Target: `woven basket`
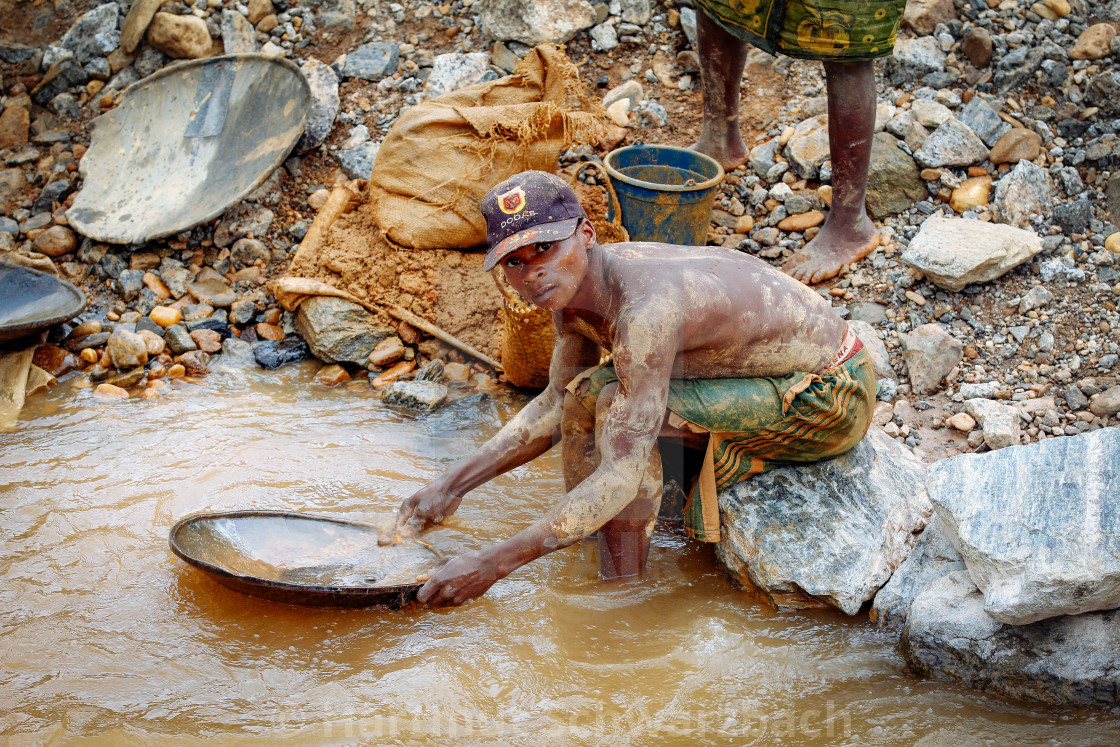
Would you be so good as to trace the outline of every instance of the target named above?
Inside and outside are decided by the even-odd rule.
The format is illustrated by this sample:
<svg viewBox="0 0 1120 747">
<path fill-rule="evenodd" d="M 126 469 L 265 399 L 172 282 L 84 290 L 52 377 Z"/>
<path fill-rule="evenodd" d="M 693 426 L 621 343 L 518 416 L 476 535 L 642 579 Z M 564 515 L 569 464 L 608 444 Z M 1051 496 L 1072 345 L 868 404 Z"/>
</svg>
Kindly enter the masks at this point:
<svg viewBox="0 0 1120 747">
<path fill-rule="evenodd" d="M 503 298 L 503 333 L 501 349 L 501 362 L 506 376 L 510 383 L 519 387 L 542 389 L 547 386 L 549 379 L 549 369 L 554 341 L 554 333 L 551 312 L 523 300 L 509 285 L 501 268 L 497 267 L 490 271 Z"/>
<path fill-rule="evenodd" d="M 541 389 L 547 386 L 554 339 L 554 332 L 551 313 L 523 300 L 509 285 L 501 268 L 497 266 L 491 273 L 503 298 L 503 334 L 501 350 L 501 361 L 508 381 L 518 387 Z M 615 243 L 628 240 L 628 235 L 621 222 L 621 213 L 613 187 L 601 166 L 594 162 L 585 162 L 573 173 L 570 180 L 578 198 L 586 187 L 577 182 L 579 173 L 586 167 L 597 167 L 600 175 L 599 182 L 604 184 L 611 201 L 610 210 L 614 214 L 611 219 L 597 210 L 587 210 L 588 205 L 583 203 L 589 219 L 595 228 L 600 243 Z"/>
</svg>

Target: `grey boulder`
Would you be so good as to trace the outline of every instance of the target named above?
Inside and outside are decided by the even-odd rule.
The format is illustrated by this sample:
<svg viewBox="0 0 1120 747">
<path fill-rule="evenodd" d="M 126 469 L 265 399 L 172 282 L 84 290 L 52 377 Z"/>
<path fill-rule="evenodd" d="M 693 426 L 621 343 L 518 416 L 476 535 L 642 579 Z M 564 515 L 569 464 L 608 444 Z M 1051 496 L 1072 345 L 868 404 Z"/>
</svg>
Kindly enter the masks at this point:
<svg viewBox="0 0 1120 747">
<path fill-rule="evenodd" d="M 852 450 L 838 457 L 813 464 L 783 467 L 753 477 L 720 493 L 721 538 L 715 552 L 736 583 L 758 591 L 778 607 L 836 607 L 853 616 L 889 578 L 909 552 L 917 534 L 929 517 L 932 509 L 924 487 L 922 462 L 907 449 L 874 426 Z"/>
<path fill-rule="evenodd" d="M 918 674 L 963 683 L 967 686 L 1012 697 L 1052 703 L 1114 706 L 1120 698 L 1120 610 L 1059 617 L 1021 626 L 1001 624 L 984 611 L 982 596 L 965 571 L 956 571 L 943 577 L 914 599 L 899 647 L 910 669 Z"/>
<path fill-rule="evenodd" d="M 980 455 L 966 454 L 937 462 L 928 469 L 927 482 L 930 497 L 984 597 L 983 610 L 1000 622 L 1021 625 L 1048 618 L 1120 607 L 1120 501 L 1120 429 L 1106 428 L 1076 436 L 1054 439 Z"/>
<path fill-rule="evenodd" d="M 296 317 L 297 329 L 316 357 L 328 363 L 345 362 L 365 365 L 369 355 L 380 341 L 395 334 L 395 330 L 378 327 L 372 315 L 360 305 L 335 297 L 318 296 L 307 299 L 300 305 Z"/>
<path fill-rule="evenodd" d="M 60 45 L 74 54 L 75 58 L 83 65 L 97 58 L 103 57 L 118 48 L 120 43 L 119 20 L 120 6 L 115 2 L 110 2 L 89 10 L 77 19 L 61 40 Z"/>
<path fill-rule="evenodd" d="M 387 405 L 426 412 L 433 410 L 444 402 L 449 392 L 448 388 L 443 384 L 432 381 L 398 381 L 390 384 L 381 391 L 381 402 Z"/>
</svg>

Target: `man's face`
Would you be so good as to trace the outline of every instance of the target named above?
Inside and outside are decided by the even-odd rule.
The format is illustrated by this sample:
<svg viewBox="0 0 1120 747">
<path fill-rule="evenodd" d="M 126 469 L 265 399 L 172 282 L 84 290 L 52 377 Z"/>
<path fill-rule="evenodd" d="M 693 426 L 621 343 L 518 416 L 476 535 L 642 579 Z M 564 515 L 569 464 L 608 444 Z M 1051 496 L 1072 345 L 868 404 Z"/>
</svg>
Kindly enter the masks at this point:
<svg viewBox="0 0 1120 747">
<path fill-rule="evenodd" d="M 576 295 L 586 275 L 588 266 L 588 247 L 587 232 L 582 221 L 574 233 L 565 240 L 526 245 L 506 256 L 501 263 L 507 278 L 514 289 L 537 306 L 554 311 L 566 308 Z"/>
</svg>

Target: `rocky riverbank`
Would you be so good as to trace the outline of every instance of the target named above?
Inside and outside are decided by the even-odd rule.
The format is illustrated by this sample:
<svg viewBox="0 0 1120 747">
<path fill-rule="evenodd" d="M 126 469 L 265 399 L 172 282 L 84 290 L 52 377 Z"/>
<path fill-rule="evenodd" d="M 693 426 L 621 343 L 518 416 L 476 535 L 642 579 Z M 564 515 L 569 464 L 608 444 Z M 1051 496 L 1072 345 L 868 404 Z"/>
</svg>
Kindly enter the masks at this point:
<svg viewBox="0 0 1120 747">
<path fill-rule="evenodd" d="M 104 399 L 165 396 L 208 371 L 216 354 L 253 359 L 266 369 L 314 356 L 323 362 L 313 385 L 374 386 L 393 404 L 428 409 L 457 392 L 498 386 L 499 372 L 390 315 L 340 300 L 318 299 L 291 313 L 270 296 L 267 283 L 285 273 L 334 188 L 368 178 L 381 142 L 404 110 L 438 94 L 508 74 L 536 43 L 561 43 L 611 118 L 610 131 L 597 148 L 576 148 L 560 155 L 562 168 L 635 141 L 688 145 L 698 136 L 700 115 L 694 12 L 686 0 L 457 0 L 443 4 L 373 0 L 148 2 L 75 0 L 65 10 L 0 0 L 0 16 L 12 21 L 0 45 L 0 259 L 53 272 L 85 288 L 92 304 L 74 323 L 55 328 L 33 358 L 43 387 L 54 377 L 72 377 Z M 874 598 L 879 619 L 890 625 L 917 610 L 905 636 L 908 661 L 920 671 L 937 671 L 948 654 L 927 654 L 945 605 L 998 628 L 1007 647 L 1068 631 L 1050 619 L 1082 621 L 1108 613 L 1063 608 L 1045 619 L 999 618 L 947 498 L 908 495 L 900 487 L 937 460 L 976 453 L 1016 464 L 1026 448 L 1050 454 L 1050 439 L 1075 437 L 1078 444 L 1119 423 L 1120 289 L 1120 3 L 1079 0 L 911 0 L 893 57 L 878 64 L 879 104 L 867 203 L 882 242 L 872 254 L 816 288 L 853 324 L 874 355 L 879 381 L 876 433 L 852 459 L 892 463 L 839 541 L 863 547 L 840 569 L 815 566 L 795 552 L 783 558 L 782 572 L 763 579 L 770 562 L 721 546 L 720 556 L 741 580 L 777 603 L 831 604 L 852 612 Z M 125 87 L 179 60 L 250 50 L 285 57 L 301 65 L 314 101 L 298 147 L 262 186 L 219 218 L 168 238 L 127 246 L 95 242 L 73 231 L 66 214 L 81 186 L 93 117 L 118 105 Z M 743 84 L 742 123 L 751 158 L 721 185 L 708 239 L 778 264 L 816 234 L 832 199 L 821 66 L 752 52 Z M 433 280 L 431 254 L 387 256 L 378 274 L 403 309 L 430 320 L 462 297 Z M 756 530 L 788 523 L 789 516 L 749 514 L 749 496 L 737 494 L 722 501 L 748 547 Z M 455 321 L 488 329 L 448 328 L 452 334 L 470 333 L 484 354 L 496 355 L 499 327 L 494 316 Z M 791 512 L 843 475 L 819 474 Z M 937 529 L 921 532 L 934 505 Z M 975 662 L 976 653 L 962 648 L 951 656 Z M 1040 503 L 1059 488 L 1053 485 L 1035 492 Z M 984 687 L 983 676 L 956 675 Z M 1109 669 L 1096 682 L 1115 682 Z"/>
</svg>

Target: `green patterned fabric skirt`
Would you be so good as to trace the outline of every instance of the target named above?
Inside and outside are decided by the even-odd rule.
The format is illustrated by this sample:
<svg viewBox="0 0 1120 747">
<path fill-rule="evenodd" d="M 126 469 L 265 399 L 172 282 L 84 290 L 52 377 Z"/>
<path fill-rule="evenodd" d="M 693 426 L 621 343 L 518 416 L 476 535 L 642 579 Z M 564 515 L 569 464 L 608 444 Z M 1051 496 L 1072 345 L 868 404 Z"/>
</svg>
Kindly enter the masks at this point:
<svg viewBox="0 0 1120 747">
<path fill-rule="evenodd" d="M 777 378 L 718 379 L 672 379 L 667 404 L 671 426 L 709 435 L 702 470 L 684 508 L 684 527 L 688 535 L 700 541 L 717 542 L 721 538 L 717 493 L 752 476 L 781 466 L 814 462 L 847 452 L 864 436 L 870 424 L 876 396 L 876 378 L 871 357 L 861 344 L 851 357 L 819 374 L 796 372 Z M 607 385 L 618 380 L 613 365 L 605 364 L 579 374 L 566 388 L 594 416 L 598 395 Z"/>
<path fill-rule="evenodd" d="M 905 9 L 905 0 L 696 0 L 699 9 L 726 31 L 772 54 L 781 53 L 791 57 L 825 61 L 851 61 L 870 60 L 892 54 L 899 25 Z"/>
</svg>

